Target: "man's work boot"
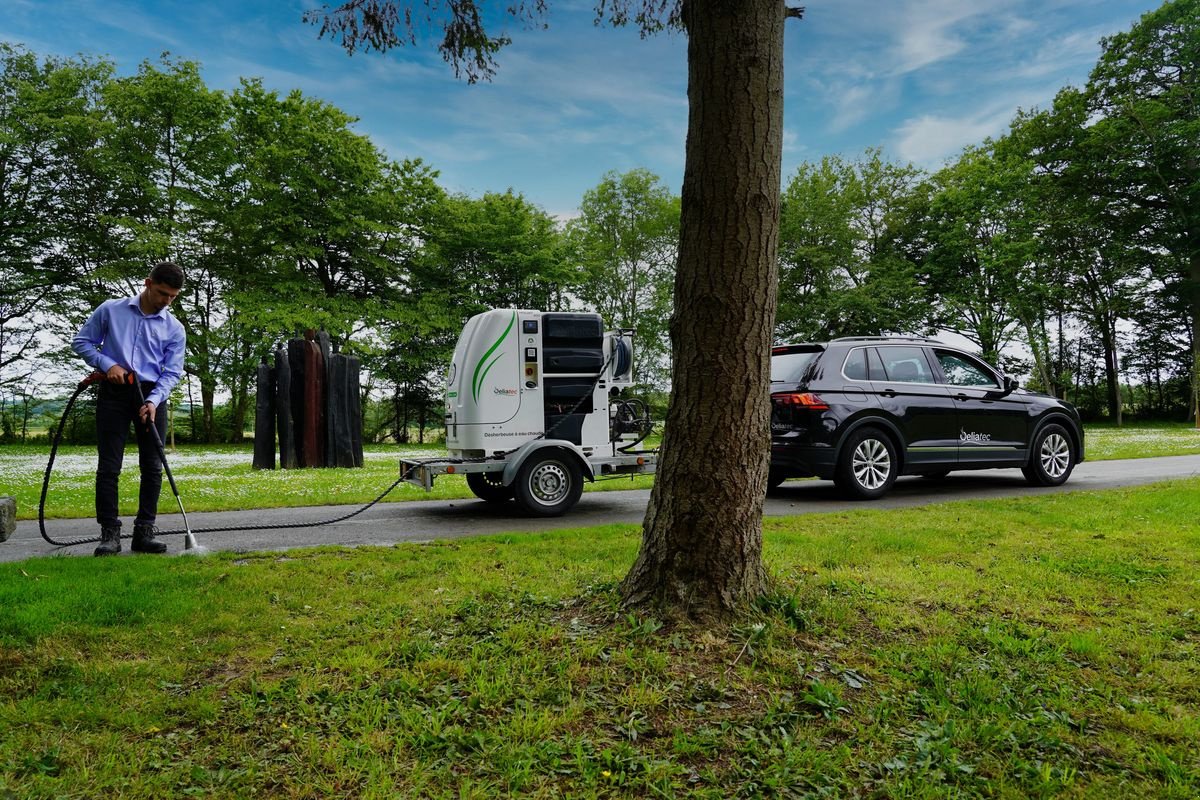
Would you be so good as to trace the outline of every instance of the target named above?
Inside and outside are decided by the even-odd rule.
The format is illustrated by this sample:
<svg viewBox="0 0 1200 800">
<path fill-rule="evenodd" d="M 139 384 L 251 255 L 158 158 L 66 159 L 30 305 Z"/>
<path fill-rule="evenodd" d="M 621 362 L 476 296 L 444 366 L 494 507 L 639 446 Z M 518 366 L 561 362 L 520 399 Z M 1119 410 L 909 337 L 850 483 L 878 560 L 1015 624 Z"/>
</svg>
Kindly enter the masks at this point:
<svg viewBox="0 0 1200 800">
<path fill-rule="evenodd" d="M 160 554 L 166 552 L 167 548 L 166 543 L 156 540 L 157 528 L 151 524 L 141 523 L 135 523 L 131 548 L 134 552 Z"/>
<path fill-rule="evenodd" d="M 100 543 L 94 551 L 94 556 L 101 556 L 116 555 L 120 553 L 121 549 L 121 529 L 118 525 L 113 527 L 102 527 Z"/>
</svg>

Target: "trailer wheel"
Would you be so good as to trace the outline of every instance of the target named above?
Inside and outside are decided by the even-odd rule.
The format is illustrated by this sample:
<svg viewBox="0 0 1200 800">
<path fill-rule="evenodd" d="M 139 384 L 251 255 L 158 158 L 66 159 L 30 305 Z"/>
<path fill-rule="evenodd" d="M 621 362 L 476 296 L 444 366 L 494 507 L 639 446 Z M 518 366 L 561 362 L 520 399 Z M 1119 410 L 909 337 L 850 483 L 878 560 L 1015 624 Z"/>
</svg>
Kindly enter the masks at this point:
<svg viewBox="0 0 1200 800">
<path fill-rule="evenodd" d="M 582 472 L 575 460 L 566 454 L 550 452 L 531 456 L 522 466 L 515 482 L 515 497 L 519 505 L 528 513 L 535 516 L 550 517 L 562 515 L 577 502 L 582 492 Z"/>
<path fill-rule="evenodd" d="M 513 487 L 504 485 L 501 472 L 488 472 L 484 473 L 467 473 L 466 477 L 468 486 L 476 497 L 489 503 L 502 503 L 512 499 L 515 493 Z"/>
</svg>

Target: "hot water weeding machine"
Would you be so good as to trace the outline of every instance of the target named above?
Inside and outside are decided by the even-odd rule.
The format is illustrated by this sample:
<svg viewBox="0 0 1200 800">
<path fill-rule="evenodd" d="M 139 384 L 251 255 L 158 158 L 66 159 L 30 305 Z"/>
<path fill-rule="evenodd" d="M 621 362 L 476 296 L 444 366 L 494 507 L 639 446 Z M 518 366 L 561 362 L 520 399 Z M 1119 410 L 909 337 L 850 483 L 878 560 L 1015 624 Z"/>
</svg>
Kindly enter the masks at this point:
<svg viewBox="0 0 1200 800">
<path fill-rule="evenodd" d="M 400 467 L 409 482 L 430 490 L 437 474 L 463 474 L 475 495 L 488 502 L 515 500 L 524 511 L 535 516 L 561 516 L 579 500 L 584 480 L 655 472 L 656 452 L 636 449 L 653 427 L 645 403 L 621 396 L 632 384 L 633 348 L 627 332 L 607 331 L 599 314 L 497 309 L 471 317 L 459 337 L 447 375 L 445 424 L 448 458 L 405 460 Z"/>
</svg>

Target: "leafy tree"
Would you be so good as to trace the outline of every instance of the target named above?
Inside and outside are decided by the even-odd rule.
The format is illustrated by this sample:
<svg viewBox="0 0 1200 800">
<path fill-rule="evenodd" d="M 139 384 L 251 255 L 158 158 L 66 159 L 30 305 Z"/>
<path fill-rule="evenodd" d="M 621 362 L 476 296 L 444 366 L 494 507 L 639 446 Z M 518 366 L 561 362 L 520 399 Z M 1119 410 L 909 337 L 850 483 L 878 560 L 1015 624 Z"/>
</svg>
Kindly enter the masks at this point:
<svg viewBox="0 0 1200 800">
<path fill-rule="evenodd" d="M 114 220 L 113 235 L 118 251 L 94 273 L 99 282 L 111 287 L 109 295 L 137 293 L 151 263 L 164 259 L 176 260 L 186 269 L 187 285 L 173 311 L 187 331 L 187 372 L 196 377 L 201 388 L 203 441 L 215 441 L 214 398 L 222 377 L 233 394 L 232 405 L 235 419 L 244 411 L 247 392 L 246 377 L 229 373 L 226 367 L 237 348 L 228 331 L 228 291 L 238 268 L 227 259 L 227 238 L 216 223 L 228 206 L 227 178 L 232 167 L 233 144 L 228 125 L 231 111 L 226 94 L 206 88 L 197 63 L 164 57 L 159 65 L 144 61 L 135 75 L 110 82 L 104 93 L 104 106 L 110 127 L 104 142 L 105 157 L 111 166 L 113 193 L 108 216 Z"/>
<path fill-rule="evenodd" d="M 1192 325 L 1193 383 L 1192 414 L 1200 428 L 1200 296 L 1200 160 L 1197 156 L 1197 144 L 1200 140 L 1200 0 L 1170 0 L 1146 15 L 1129 31 L 1102 40 L 1102 54 L 1083 93 L 1087 114 L 1079 123 L 1079 136 L 1089 145 L 1080 168 L 1107 178 L 1095 189 L 1116 201 L 1132 205 L 1146 217 L 1144 230 L 1149 242 L 1171 253 L 1177 274 L 1184 282 L 1182 287 Z"/>
<path fill-rule="evenodd" d="M 89 148 L 97 133 L 99 123 L 94 96 L 112 73 L 109 63 L 51 59 L 41 61 L 27 50 L 0 43 L 0 286 L 0 385 L 21 383 L 33 370 L 33 357 L 42 349 L 37 336 L 47 322 L 67 312 L 72 288 L 78 281 L 77 268 L 88 252 L 89 227 L 82 219 L 95 220 L 93 209 L 80 216 L 80 199 L 91 199 L 97 182 L 89 180 Z"/>
<path fill-rule="evenodd" d="M 646 34 L 668 27 L 681 28 L 688 37 L 689 119 L 681 208 L 680 243 L 670 330 L 672 341 L 672 389 L 658 473 L 643 529 L 642 549 L 621 587 L 626 604 L 699 617 L 724 616 L 751 603 L 766 591 L 767 576 L 762 560 L 762 502 L 765 495 L 769 450 L 769 369 L 775 319 L 782 140 L 783 21 L 804 13 L 777 0 L 694 0 L 664 3 L 601 0 L 598 13 L 619 25 L 632 21 Z M 421 7 L 398 0 L 352 0 L 335 8 L 308 14 L 352 52 L 359 46 L 383 50 L 411 41 L 422 20 Z M 443 27 L 442 54 L 472 79 L 487 75 L 505 38 L 488 35 L 474 0 L 449 0 L 445 5 L 425 6 L 425 21 Z M 541 0 L 510 5 L 510 15 L 539 22 L 548 6 Z"/>
<path fill-rule="evenodd" d="M 553 218 L 520 195 L 510 191 L 503 193 L 488 193 L 478 199 L 457 195 L 445 198 L 440 204 L 430 231 L 430 252 L 422 267 L 422 285 L 441 292 L 457 306 L 456 329 L 469 317 L 488 308 L 509 307 L 556 310 L 565 306 L 565 290 L 576 278 L 565 260 L 565 252 Z"/>
<path fill-rule="evenodd" d="M 781 216 L 778 333 L 782 338 L 823 339 L 846 335 L 872 335 L 913 331 L 921 325 L 929 306 L 914 278 L 912 265 L 892 248 L 891 221 L 905 205 L 920 172 L 913 167 L 887 163 L 879 150 L 869 150 L 862 159 L 849 162 L 837 156 L 824 157 L 819 164 L 803 163 L 784 190 Z"/>
<path fill-rule="evenodd" d="M 1036 244 L 1028 210 L 1024 200 L 1030 169 L 1026 161 L 997 158 L 994 141 L 981 148 L 968 148 L 958 161 L 933 175 L 924 207 L 917 206 L 920 248 L 910 245 L 910 256 L 918 258 L 929 286 L 941 301 L 933 323 L 959 333 L 979 347 L 985 359 L 998 363 L 1002 349 L 1013 341 L 1018 322 L 1015 303 L 1031 282 L 1023 273 L 1034 260 Z"/>
<path fill-rule="evenodd" d="M 336 349 L 357 349 L 368 369 L 376 368 L 386 355 L 378 346 L 379 329 L 407 321 L 406 296 L 411 290 L 413 263 L 422 250 L 435 209 L 443 196 L 434 171 L 419 160 L 390 162 L 367 138 L 351 130 L 354 119 L 331 105 L 294 92 L 282 97 L 255 80 L 245 81 L 231 99 L 234 166 L 228 180 L 229 209 L 218 218 L 219 228 L 227 240 L 224 256 L 238 273 L 230 288 L 231 331 L 240 345 L 237 359 L 227 367 L 247 382 L 256 365 L 281 342 L 309 328 L 329 331 Z"/>
<path fill-rule="evenodd" d="M 658 176 L 642 168 L 622 174 L 610 172 L 582 198 L 580 217 L 568 224 L 567 234 L 582 275 L 575 292 L 588 308 L 598 311 L 611 326 L 633 330 L 637 345 L 639 379 L 646 385 L 665 387 L 669 368 L 666 324 L 671 312 L 671 290 L 678 251 L 679 199 L 664 186 Z"/>
<path fill-rule="evenodd" d="M 1143 400 L 1138 409 L 1145 415 L 1160 419 L 1186 418 L 1190 405 L 1191 341 L 1184 300 L 1179 294 L 1177 285 L 1166 284 L 1158 287 L 1150 293 L 1146 303 L 1134 312 L 1132 319 L 1136 330 L 1125 347 L 1125 367 L 1138 377 Z"/>
</svg>

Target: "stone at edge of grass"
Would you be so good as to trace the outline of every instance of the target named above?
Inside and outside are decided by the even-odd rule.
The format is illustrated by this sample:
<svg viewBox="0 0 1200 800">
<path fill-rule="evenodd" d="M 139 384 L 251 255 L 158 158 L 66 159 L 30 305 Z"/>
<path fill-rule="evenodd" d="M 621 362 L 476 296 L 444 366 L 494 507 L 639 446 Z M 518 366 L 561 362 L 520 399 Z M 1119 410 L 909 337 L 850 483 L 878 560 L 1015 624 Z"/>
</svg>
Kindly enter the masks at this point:
<svg viewBox="0 0 1200 800">
<path fill-rule="evenodd" d="M 8 496 L 0 496 L 0 542 L 7 541 L 15 530 L 16 522 L 16 503 L 15 498 Z"/>
</svg>

